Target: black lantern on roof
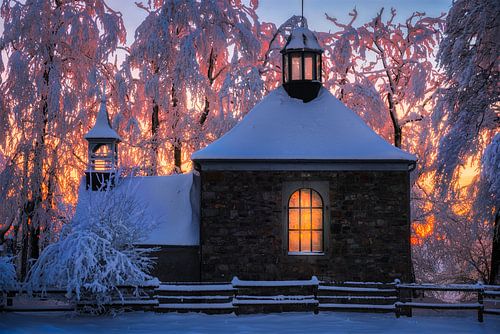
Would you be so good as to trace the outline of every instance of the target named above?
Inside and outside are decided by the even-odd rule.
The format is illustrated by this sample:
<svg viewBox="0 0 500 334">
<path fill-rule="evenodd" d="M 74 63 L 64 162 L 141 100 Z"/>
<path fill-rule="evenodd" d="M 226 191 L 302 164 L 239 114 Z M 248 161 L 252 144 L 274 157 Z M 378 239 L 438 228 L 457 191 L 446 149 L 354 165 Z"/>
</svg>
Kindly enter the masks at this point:
<svg viewBox="0 0 500 334">
<path fill-rule="evenodd" d="M 298 27 L 293 30 L 289 37 L 285 46 L 281 51 L 282 55 L 282 75 L 284 88 L 291 97 L 301 99 L 305 102 L 313 100 L 318 94 L 321 86 L 322 76 L 322 61 L 321 57 L 323 50 L 320 46 L 314 33 L 305 27 Z"/>
</svg>

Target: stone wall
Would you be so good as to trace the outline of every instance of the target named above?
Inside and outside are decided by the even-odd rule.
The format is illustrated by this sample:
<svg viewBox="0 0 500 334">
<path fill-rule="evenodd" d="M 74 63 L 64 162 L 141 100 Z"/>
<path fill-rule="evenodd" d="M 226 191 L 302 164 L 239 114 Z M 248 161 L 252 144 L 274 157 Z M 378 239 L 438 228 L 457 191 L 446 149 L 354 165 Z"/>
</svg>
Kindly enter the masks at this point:
<svg viewBox="0 0 500 334">
<path fill-rule="evenodd" d="M 399 171 L 306 172 L 282 171 L 201 171 L 201 280 L 206 281 L 229 281 L 234 275 L 242 279 L 261 280 L 307 279 L 314 275 L 326 280 L 391 281 L 396 277 L 406 281 L 413 280 L 410 249 L 409 184 L 408 173 Z M 284 242 L 284 209 L 282 195 L 284 183 L 302 181 L 329 181 L 329 220 L 327 224 L 330 233 L 325 255 L 313 256 L 288 256 Z"/>
<path fill-rule="evenodd" d="M 158 250 L 149 255 L 155 259 L 155 265 L 151 273 L 155 277 L 164 282 L 194 282 L 200 280 L 200 254 L 198 246 L 157 246 Z M 141 246 L 145 247 L 156 247 L 152 246 Z"/>
</svg>

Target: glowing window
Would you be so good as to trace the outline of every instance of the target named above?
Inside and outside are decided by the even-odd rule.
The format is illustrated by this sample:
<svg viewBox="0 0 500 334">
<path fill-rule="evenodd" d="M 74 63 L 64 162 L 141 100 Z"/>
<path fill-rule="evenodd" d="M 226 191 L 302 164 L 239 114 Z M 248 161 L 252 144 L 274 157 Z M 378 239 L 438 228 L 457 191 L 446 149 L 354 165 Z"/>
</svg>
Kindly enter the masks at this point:
<svg viewBox="0 0 500 334">
<path fill-rule="evenodd" d="M 91 161 L 90 167 L 92 170 L 101 171 L 109 170 L 113 168 L 114 157 L 114 153 L 111 144 L 98 144 L 92 148 Z"/>
<path fill-rule="evenodd" d="M 109 155 L 111 153 L 111 149 L 109 145 L 100 145 L 95 149 L 94 154 L 96 156 L 101 156 L 105 157 Z"/>
<path fill-rule="evenodd" d="M 284 79 L 283 77 L 284 82 L 288 82 L 288 75 L 289 77 L 288 68 L 288 55 L 284 55 L 283 60 L 283 67 L 284 67 L 283 71 Z"/>
<path fill-rule="evenodd" d="M 308 188 L 304 188 L 294 191 L 288 200 L 288 253 L 323 253 L 323 201 L 319 193 L 312 189 Z"/>
<path fill-rule="evenodd" d="M 292 54 L 291 59 L 291 80 L 302 80 L 302 59 L 300 54 Z"/>
<path fill-rule="evenodd" d="M 321 72 L 322 66 L 321 61 L 322 63 L 321 56 L 322 55 L 316 55 L 316 80 L 321 81 Z"/>
<path fill-rule="evenodd" d="M 305 80 L 313 80 L 313 72 L 315 69 L 313 63 L 313 54 L 306 54 L 304 58 L 304 64 Z"/>
</svg>

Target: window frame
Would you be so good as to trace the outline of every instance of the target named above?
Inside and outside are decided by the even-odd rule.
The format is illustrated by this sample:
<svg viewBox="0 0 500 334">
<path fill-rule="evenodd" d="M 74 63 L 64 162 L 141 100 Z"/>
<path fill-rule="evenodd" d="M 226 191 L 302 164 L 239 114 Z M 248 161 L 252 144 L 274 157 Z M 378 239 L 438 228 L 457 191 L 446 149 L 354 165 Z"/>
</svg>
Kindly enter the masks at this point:
<svg viewBox="0 0 500 334">
<path fill-rule="evenodd" d="M 330 238 L 330 213 L 329 190 L 329 181 L 293 181 L 291 182 L 287 182 L 283 184 L 282 198 L 283 206 L 282 218 L 283 232 L 283 251 L 286 256 L 301 257 L 322 256 L 326 256 L 329 250 Z M 292 194 L 299 189 L 311 189 L 317 192 L 323 201 L 323 252 L 289 252 L 289 227 L 288 222 L 289 216 L 289 200 Z"/>
<path fill-rule="evenodd" d="M 315 81 L 322 82 L 322 54 L 316 51 L 308 50 L 294 50 L 282 53 L 282 82 L 287 83 L 301 81 Z M 298 74 L 298 78 L 293 79 L 293 73 L 294 73 L 292 64 L 293 62 L 293 58 L 299 58 L 301 68 Z M 305 63 L 305 59 L 311 57 L 311 69 L 312 79 L 305 79 L 306 68 Z"/>
</svg>

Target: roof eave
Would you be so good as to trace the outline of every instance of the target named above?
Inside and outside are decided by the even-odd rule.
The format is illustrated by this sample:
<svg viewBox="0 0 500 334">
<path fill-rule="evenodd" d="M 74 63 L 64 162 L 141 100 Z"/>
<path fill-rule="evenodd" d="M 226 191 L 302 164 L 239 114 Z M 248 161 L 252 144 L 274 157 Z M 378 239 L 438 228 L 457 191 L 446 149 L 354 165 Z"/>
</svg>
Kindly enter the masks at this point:
<svg viewBox="0 0 500 334">
<path fill-rule="evenodd" d="M 412 171 L 415 168 L 416 160 L 404 159 L 213 159 L 193 158 L 192 161 L 202 169 L 209 170 L 305 170 L 331 171 L 368 170 L 402 170 Z"/>
<path fill-rule="evenodd" d="M 280 53 L 290 52 L 302 52 L 306 51 L 312 52 L 323 53 L 324 51 L 324 49 L 303 48 L 286 48 L 286 47 L 281 50 L 280 49 Z"/>
<path fill-rule="evenodd" d="M 94 136 L 90 135 L 90 136 L 85 135 L 84 138 L 84 139 L 89 140 L 89 139 L 93 140 L 97 140 L 106 142 L 110 141 L 119 143 L 120 142 L 122 141 L 121 137 L 118 135 L 115 137 L 110 137 Z"/>
</svg>

